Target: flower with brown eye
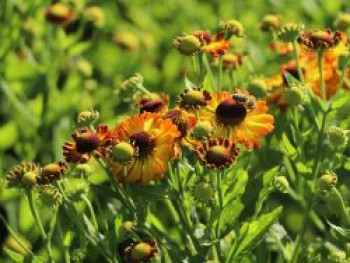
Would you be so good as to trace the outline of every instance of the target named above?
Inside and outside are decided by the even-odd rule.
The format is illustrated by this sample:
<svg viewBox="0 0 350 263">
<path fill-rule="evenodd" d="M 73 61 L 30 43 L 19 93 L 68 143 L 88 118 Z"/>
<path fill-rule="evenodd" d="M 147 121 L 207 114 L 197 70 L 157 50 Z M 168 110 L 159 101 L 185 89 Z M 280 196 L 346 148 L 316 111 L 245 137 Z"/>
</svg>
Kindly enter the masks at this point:
<svg viewBox="0 0 350 263">
<path fill-rule="evenodd" d="M 137 155 L 132 157 L 131 162 L 125 164 L 115 161 L 111 158 L 110 162 L 113 176 L 120 182 L 124 182 L 124 178 L 128 182 L 139 184 L 145 184 L 152 180 L 158 179 L 162 179 L 167 168 L 168 161 L 173 157 L 175 142 L 180 135 L 180 133 L 175 125 L 169 119 L 165 120 L 161 114 L 152 113 L 146 112 L 130 118 L 126 120 L 116 127 L 113 132 L 113 135 L 118 142 L 129 142 L 137 152 Z M 124 174 L 126 170 L 126 179 Z"/>
<path fill-rule="evenodd" d="M 325 29 L 327 30 L 308 31 L 304 31 L 298 38 L 298 42 L 307 49 L 312 51 L 330 49 L 335 47 L 340 42 L 341 38 L 341 32 L 339 31 L 333 32 L 329 29 Z"/>
<path fill-rule="evenodd" d="M 201 146 L 196 149 L 196 153 L 199 158 L 203 164 L 207 167 L 211 169 L 221 169 L 229 167 L 235 161 L 237 156 L 238 156 L 239 150 L 234 143 L 225 138 L 219 138 L 215 139 L 210 139 L 204 142 Z"/>
<path fill-rule="evenodd" d="M 71 10 L 66 6 L 62 4 L 58 3 L 54 4 L 53 4 L 48 7 L 45 13 L 45 19 L 49 22 L 56 25 L 66 26 L 71 23 L 72 23 L 75 18 L 75 16 L 72 10 Z"/>
<path fill-rule="evenodd" d="M 67 162 L 78 163 L 84 163 L 88 162 L 92 155 L 97 158 L 106 157 L 108 152 L 106 148 L 112 144 L 112 138 L 111 133 L 106 125 L 98 125 L 96 132 L 91 131 L 85 128 L 80 131 L 81 132 L 75 131 L 72 135 L 74 142 L 66 142 L 63 146 L 63 153 L 65 157 Z"/>
<path fill-rule="evenodd" d="M 39 166 L 31 162 L 26 162 L 19 165 L 14 166 L 7 174 L 6 177 L 8 184 L 9 187 L 17 187 L 32 188 L 37 185 L 37 180 L 40 174 L 40 170 Z"/>
<path fill-rule="evenodd" d="M 260 100 L 256 101 L 254 97 L 246 93 L 241 92 L 240 90 L 236 90 L 234 94 L 244 94 L 247 98 L 247 102 L 243 102 L 234 99 L 230 93 L 226 92 L 219 92 L 212 94 L 212 99 L 205 108 L 201 109 L 199 113 L 199 117 L 200 121 L 209 121 L 215 128 L 212 136 L 213 138 L 226 137 L 235 142 L 244 143 L 248 149 L 254 148 L 258 148 L 259 146 L 260 139 L 264 137 L 274 129 L 274 124 L 273 126 L 274 119 L 272 115 L 268 114 L 268 108 L 265 100 Z M 247 104 L 248 100 L 252 105 Z"/>
<path fill-rule="evenodd" d="M 51 163 L 47 165 L 43 168 L 41 170 L 40 175 L 38 178 L 38 184 L 42 184 L 40 185 L 46 184 L 50 184 L 54 181 L 59 180 L 61 176 L 67 169 L 67 164 L 64 162 L 60 161 L 56 163 Z"/>
<path fill-rule="evenodd" d="M 199 88 L 193 88 L 191 89 L 187 89 L 182 93 L 179 95 L 177 103 L 179 107 L 184 109 L 187 110 L 193 110 L 198 109 L 207 105 L 211 98 L 211 94 L 207 91 L 203 91 Z"/>
</svg>

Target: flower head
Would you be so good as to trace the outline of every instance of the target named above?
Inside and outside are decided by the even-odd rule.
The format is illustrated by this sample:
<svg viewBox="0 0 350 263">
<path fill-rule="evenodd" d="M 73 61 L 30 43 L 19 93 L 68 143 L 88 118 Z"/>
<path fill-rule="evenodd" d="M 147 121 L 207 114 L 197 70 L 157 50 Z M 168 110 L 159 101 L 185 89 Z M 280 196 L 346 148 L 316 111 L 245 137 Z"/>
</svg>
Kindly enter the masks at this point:
<svg viewBox="0 0 350 263">
<path fill-rule="evenodd" d="M 169 159 L 173 156 L 175 141 L 180 135 L 178 130 L 171 120 L 165 120 L 160 114 L 152 113 L 145 113 L 131 117 L 123 122 L 114 129 L 113 134 L 118 142 L 129 142 L 137 151 L 137 156 L 135 156 L 129 164 L 121 164 L 112 160 L 111 159 L 112 172 L 113 176 L 120 182 L 124 181 L 124 166 L 126 171 L 126 176 L 125 180 L 132 183 L 145 184 L 154 179 L 162 179 L 168 163 Z"/>
<path fill-rule="evenodd" d="M 302 30 L 303 30 L 304 26 L 293 23 L 287 23 L 283 25 L 282 25 L 278 32 L 277 33 L 278 38 L 282 41 L 285 42 L 293 42 L 299 35 Z"/>
<path fill-rule="evenodd" d="M 260 24 L 260 28 L 263 32 L 267 32 L 277 30 L 282 26 L 282 20 L 281 16 L 273 14 L 266 14 L 262 19 Z"/>
<path fill-rule="evenodd" d="M 228 53 L 222 56 L 222 66 L 224 70 L 235 70 L 237 69 L 243 64 L 244 60 L 245 57 L 241 54 Z"/>
<path fill-rule="evenodd" d="M 203 91 L 199 88 L 194 88 L 192 89 L 187 89 L 182 93 L 179 95 L 177 103 L 180 108 L 182 108 L 186 110 L 191 110 L 198 109 L 207 105 L 211 98 L 211 94 L 207 91 Z"/>
<path fill-rule="evenodd" d="M 230 44 L 229 40 L 225 38 L 225 34 L 222 30 L 215 35 L 210 38 L 210 40 L 205 42 L 204 46 L 204 50 L 205 52 L 213 57 L 217 57 L 226 53 L 227 53 L 230 46 Z"/>
<path fill-rule="evenodd" d="M 333 48 L 338 44 L 341 39 L 341 33 L 340 31 L 332 32 L 332 31 L 328 29 L 326 30 L 308 31 L 304 31 L 298 38 L 298 42 L 306 48 L 306 49 L 315 51 L 316 50 L 323 50 Z"/>
<path fill-rule="evenodd" d="M 156 242 L 153 240 L 136 241 L 132 239 L 127 239 L 127 240 L 123 242 L 121 247 L 120 248 L 123 260 L 127 263 L 143 263 L 150 262 L 151 259 L 155 258 L 158 252 L 158 248 Z"/>
<path fill-rule="evenodd" d="M 72 135 L 74 142 L 66 142 L 63 146 L 63 153 L 65 157 L 67 162 L 78 163 L 85 163 L 93 156 L 97 158 L 106 157 L 107 153 L 107 147 L 111 145 L 112 141 L 111 131 L 108 131 L 108 127 L 104 125 L 98 125 L 96 132 L 90 130 L 86 128 L 82 129 L 80 132 L 76 130 Z"/>
<path fill-rule="evenodd" d="M 208 121 L 216 128 L 212 137 L 216 138 L 221 137 L 226 137 L 235 142 L 244 143 L 248 149 L 259 147 L 260 138 L 261 139 L 273 130 L 274 126 L 273 124 L 274 120 L 272 115 L 268 114 L 268 108 L 266 105 L 266 101 L 262 100 L 256 101 L 254 97 L 237 89 L 234 95 L 232 95 L 227 92 L 220 92 L 212 94 L 212 99 L 205 109 L 199 111 L 199 117 L 201 121 Z"/>
<path fill-rule="evenodd" d="M 196 153 L 199 158 L 203 164 L 207 167 L 211 169 L 221 169 L 229 167 L 235 160 L 239 152 L 239 151 L 235 144 L 227 139 L 219 138 L 217 139 L 210 139 L 204 142 L 201 146 L 196 149 Z"/>
<path fill-rule="evenodd" d="M 203 181 L 196 184 L 193 189 L 193 195 L 197 201 L 204 203 L 208 203 L 213 200 L 214 200 L 215 190 L 213 186 L 209 182 Z"/>
<path fill-rule="evenodd" d="M 176 37 L 173 41 L 173 47 L 177 50 L 182 54 L 188 56 L 192 56 L 202 51 L 202 48 L 203 44 L 200 39 L 196 36 L 192 34 Z"/>
<path fill-rule="evenodd" d="M 38 179 L 38 184 L 50 184 L 54 181 L 59 180 L 61 176 L 67 169 L 67 164 L 64 162 L 61 161 L 56 163 L 51 163 L 42 168 L 41 171 L 40 175 Z"/>
<path fill-rule="evenodd" d="M 14 166 L 7 174 L 6 177 L 8 184 L 9 187 L 17 187 L 32 188 L 37 185 L 37 180 L 40 175 L 40 170 L 39 166 L 31 162 L 26 162 L 19 165 Z"/>
<path fill-rule="evenodd" d="M 223 27 L 230 35 L 234 35 L 234 36 L 242 38 L 244 35 L 244 30 L 242 25 L 239 21 L 235 20 L 227 20 L 229 21 L 224 21 L 220 22 L 221 27 Z"/>
</svg>

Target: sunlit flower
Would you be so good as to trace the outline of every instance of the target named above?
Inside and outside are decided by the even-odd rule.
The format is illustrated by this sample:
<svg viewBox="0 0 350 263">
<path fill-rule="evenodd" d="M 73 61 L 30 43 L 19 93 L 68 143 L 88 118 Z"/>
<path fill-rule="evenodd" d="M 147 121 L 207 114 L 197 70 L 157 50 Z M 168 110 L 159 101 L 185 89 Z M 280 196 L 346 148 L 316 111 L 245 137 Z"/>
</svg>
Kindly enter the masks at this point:
<svg viewBox="0 0 350 263">
<path fill-rule="evenodd" d="M 126 176 L 125 180 L 132 183 L 145 184 L 154 179 L 162 179 L 165 171 L 167 168 L 167 163 L 174 153 L 175 140 L 180 136 L 180 133 L 175 125 L 169 120 L 165 120 L 160 114 L 150 113 L 145 113 L 131 117 L 123 122 L 114 129 L 113 134 L 118 142 L 129 142 L 137 149 L 138 153 L 129 164 L 122 165 L 117 162 L 111 162 L 113 176 L 120 182 L 124 182 L 124 167 L 126 171 Z"/>
<path fill-rule="evenodd" d="M 85 163 L 93 156 L 97 158 L 106 157 L 108 152 L 107 147 L 111 145 L 112 141 L 111 133 L 106 125 L 98 125 L 96 132 L 91 131 L 87 128 L 82 129 L 80 132 L 76 130 L 72 135 L 74 142 L 66 142 L 63 146 L 63 153 L 65 157 L 67 162 L 78 163 Z"/>
<path fill-rule="evenodd" d="M 233 96 L 229 93 L 224 91 L 212 94 L 212 100 L 208 103 L 207 107 L 200 111 L 200 121 L 210 121 L 216 128 L 213 135 L 215 137 L 226 137 L 235 142 L 244 143 L 248 149 L 254 148 L 258 148 L 261 137 L 262 138 L 272 131 L 274 127 L 273 123 L 274 121 L 273 116 L 268 113 L 268 108 L 264 100 L 255 101 L 254 97 L 237 90 Z"/>
<path fill-rule="evenodd" d="M 235 160 L 238 155 L 239 150 L 234 143 L 229 141 L 228 139 L 219 138 L 217 139 L 210 139 L 204 142 L 201 146 L 196 149 L 196 153 L 199 158 L 204 165 L 209 168 L 214 169 L 221 169 L 229 167 Z"/>
<path fill-rule="evenodd" d="M 338 44 L 341 38 L 341 33 L 340 31 L 332 32 L 332 31 L 328 29 L 326 30 L 308 31 L 304 31 L 298 38 L 298 42 L 307 49 L 313 51 L 322 49 L 322 50 L 326 49 L 333 48 Z"/>
<path fill-rule="evenodd" d="M 230 44 L 229 40 L 225 38 L 225 33 L 222 31 L 218 32 L 217 34 L 212 36 L 209 32 L 205 31 L 198 31 L 193 34 L 198 37 L 204 44 L 203 48 L 205 52 L 213 57 L 217 57 L 224 54 L 228 51 Z"/>
</svg>

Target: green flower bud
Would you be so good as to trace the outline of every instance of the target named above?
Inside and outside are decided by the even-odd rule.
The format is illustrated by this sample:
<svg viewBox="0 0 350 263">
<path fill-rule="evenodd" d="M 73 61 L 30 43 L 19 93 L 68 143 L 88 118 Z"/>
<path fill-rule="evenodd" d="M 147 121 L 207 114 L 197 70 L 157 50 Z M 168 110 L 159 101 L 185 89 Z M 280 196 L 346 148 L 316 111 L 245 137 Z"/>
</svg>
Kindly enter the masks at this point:
<svg viewBox="0 0 350 263">
<path fill-rule="evenodd" d="M 86 7 L 83 14 L 85 19 L 90 22 L 92 22 L 95 27 L 100 28 L 104 27 L 105 23 L 105 16 L 103 11 L 100 7 L 96 6 L 89 6 L 91 7 Z"/>
<path fill-rule="evenodd" d="M 30 171 L 25 173 L 24 174 L 21 180 L 21 181 L 24 186 L 28 188 L 32 188 L 36 185 L 37 181 L 38 175 L 36 172 Z"/>
<path fill-rule="evenodd" d="M 274 188 L 279 191 L 283 193 L 287 193 L 290 186 L 290 185 L 286 177 L 284 176 L 278 176 L 274 178 L 273 184 Z"/>
<path fill-rule="evenodd" d="M 327 131 L 327 134 L 328 140 L 331 146 L 335 148 L 343 148 L 347 145 L 348 141 L 348 138 L 347 131 L 335 126 L 330 126 Z"/>
<path fill-rule="evenodd" d="M 112 160 L 122 164 L 126 164 L 131 162 L 135 154 L 135 149 L 130 143 L 126 142 L 120 142 L 112 148 Z"/>
<path fill-rule="evenodd" d="M 292 23 L 286 23 L 281 27 L 277 33 L 278 38 L 282 41 L 285 42 L 292 42 L 297 38 L 304 27 L 303 25 L 299 25 Z"/>
<path fill-rule="evenodd" d="M 122 239 L 127 239 L 133 232 L 134 234 L 135 226 L 134 222 L 130 221 L 125 221 L 119 228 L 119 238 Z"/>
<path fill-rule="evenodd" d="M 134 76 L 130 77 L 130 78 L 123 81 L 120 88 L 121 89 L 123 90 L 132 89 L 136 86 L 141 85 L 139 86 L 143 86 L 144 79 L 143 78 L 141 74 L 137 73 L 135 73 Z"/>
<path fill-rule="evenodd" d="M 337 175 L 333 172 L 327 172 L 320 177 L 318 181 L 318 186 L 321 191 L 328 191 L 332 189 L 336 185 L 337 181 Z"/>
<path fill-rule="evenodd" d="M 272 31 L 276 30 L 280 28 L 282 24 L 282 18 L 278 15 L 272 14 L 268 14 L 263 17 L 263 18 L 260 25 L 260 29 L 264 32 Z"/>
<path fill-rule="evenodd" d="M 80 123 L 84 125 L 89 125 L 93 123 L 98 119 L 99 119 L 99 112 L 92 110 L 90 111 L 84 111 L 79 113 L 78 118 L 78 123 Z"/>
<path fill-rule="evenodd" d="M 141 44 L 139 39 L 137 35 L 131 32 L 127 31 L 119 31 L 115 33 L 113 39 L 114 43 L 123 49 L 129 51 L 133 52 L 134 51 L 138 51 L 140 48 Z"/>
<path fill-rule="evenodd" d="M 213 200 L 215 192 L 214 188 L 213 187 L 210 183 L 204 181 L 198 183 L 194 186 L 193 193 L 194 197 L 200 202 L 205 203 L 207 203 Z"/>
<path fill-rule="evenodd" d="M 85 248 L 77 248 L 79 249 L 74 249 L 71 254 L 71 259 L 73 263 L 79 263 L 84 262 L 85 257 L 86 259 L 87 253 L 87 252 Z"/>
<path fill-rule="evenodd" d="M 202 141 L 203 140 L 210 137 L 210 136 L 213 132 L 213 127 L 210 122 L 206 121 L 199 121 L 194 127 L 192 133 L 192 137 L 196 140 Z"/>
<path fill-rule="evenodd" d="M 261 78 L 254 78 L 249 82 L 247 86 L 247 90 L 249 93 L 257 98 L 264 98 L 266 95 L 267 89 L 267 85 L 265 81 Z"/>
<path fill-rule="evenodd" d="M 335 21 L 334 22 L 335 27 L 336 27 L 342 30 L 346 30 L 349 26 L 350 28 L 350 14 L 348 13 L 339 13 Z"/>
<path fill-rule="evenodd" d="M 76 174 L 85 178 L 89 176 L 92 172 L 92 170 L 91 166 L 85 163 L 86 164 L 79 164 L 75 167 L 74 171 Z"/>
<path fill-rule="evenodd" d="M 182 54 L 188 56 L 192 56 L 198 53 L 202 50 L 202 44 L 200 40 L 195 35 L 189 34 L 190 35 L 180 36 L 175 38 L 173 42 L 173 47 L 177 50 Z"/>
<path fill-rule="evenodd" d="M 146 242 L 140 242 L 133 247 L 131 253 L 131 258 L 133 261 L 131 262 L 145 262 L 149 260 L 150 258 L 154 257 L 155 253 L 155 248 L 148 243 Z"/>
<path fill-rule="evenodd" d="M 57 209 L 62 202 L 62 195 L 58 189 L 52 185 L 44 185 L 39 187 L 41 188 L 39 189 L 40 193 L 40 197 L 43 203 L 49 207 L 56 209 Z"/>
<path fill-rule="evenodd" d="M 227 30 L 230 34 L 234 35 L 234 36 L 242 38 L 244 35 L 244 30 L 242 25 L 239 21 L 235 20 L 231 20 L 227 21 L 222 21 L 220 24 L 223 28 Z"/>
<path fill-rule="evenodd" d="M 293 86 L 289 88 L 284 92 L 284 97 L 288 104 L 288 105 L 293 107 L 296 106 L 306 103 L 308 101 L 308 97 L 306 91 L 303 87 L 299 86 Z"/>
</svg>

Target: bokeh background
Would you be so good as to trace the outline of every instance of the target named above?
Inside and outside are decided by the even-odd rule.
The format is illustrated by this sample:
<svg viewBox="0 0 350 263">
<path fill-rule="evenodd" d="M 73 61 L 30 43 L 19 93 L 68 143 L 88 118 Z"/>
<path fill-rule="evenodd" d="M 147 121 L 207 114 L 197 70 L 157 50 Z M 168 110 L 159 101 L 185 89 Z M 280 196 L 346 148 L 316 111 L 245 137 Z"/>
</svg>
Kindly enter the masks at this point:
<svg viewBox="0 0 350 263">
<path fill-rule="evenodd" d="M 184 89 L 184 75 L 191 76 L 191 60 L 187 57 L 181 56 L 172 47 L 172 39 L 180 34 L 201 29 L 216 29 L 221 20 L 237 19 L 243 24 L 246 34 L 244 41 L 234 42 L 232 49 L 249 54 L 254 74 L 269 76 L 278 72 L 280 60 L 268 47 L 272 36 L 258 30 L 261 17 L 269 13 L 280 14 L 286 22 L 302 23 L 311 28 L 334 27 L 334 20 L 340 12 L 350 12 L 350 2 L 346 0 L 169 0 L 114 0 L 99 1 L 77 0 L 56 1 L 36 0 L 1 0 L 0 5 L 0 213 L 6 214 L 14 229 L 28 242 L 35 240 L 38 235 L 33 224 L 25 198 L 17 191 L 6 190 L 4 177 L 9 168 L 22 161 L 33 161 L 43 163 L 62 159 L 61 147 L 64 141 L 68 140 L 76 123 L 76 118 L 79 112 L 94 109 L 100 113 L 100 121 L 114 127 L 118 120 L 136 111 L 133 107 L 132 94 L 122 89 L 122 81 L 137 72 L 144 76 L 145 86 L 151 91 L 164 92 L 173 97 Z M 45 19 L 45 11 L 53 2 L 59 2 L 67 5 L 72 9 L 77 20 L 71 25 L 64 27 L 48 23 Z M 291 216 L 284 218 L 290 230 L 297 229 L 298 212 L 295 217 Z M 86 17 L 86 8 L 96 5 L 102 9 L 92 15 L 93 19 Z M 0 243 L 12 241 L 7 240 L 5 228 L 1 225 Z"/>
</svg>

